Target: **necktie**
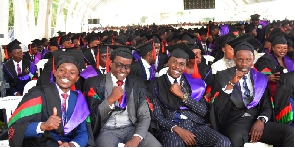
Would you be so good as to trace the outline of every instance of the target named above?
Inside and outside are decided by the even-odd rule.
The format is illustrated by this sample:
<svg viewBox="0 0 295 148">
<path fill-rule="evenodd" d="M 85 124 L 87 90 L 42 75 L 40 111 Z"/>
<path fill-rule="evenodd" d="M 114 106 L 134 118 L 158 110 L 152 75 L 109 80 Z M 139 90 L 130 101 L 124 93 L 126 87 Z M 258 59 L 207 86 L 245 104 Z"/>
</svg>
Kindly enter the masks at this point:
<svg viewBox="0 0 295 148">
<path fill-rule="evenodd" d="M 247 77 L 245 75 L 243 78 L 244 82 L 243 80 L 243 84 L 244 90 L 245 88 L 244 95 L 249 98 L 250 98 L 250 91 L 247 85 L 246 81 Z"/>
<path fill-rule="evenodd" d="M 103 73 L 104 74 L 105 74 L 105 70 L 107 69 L 101 69 Z"/>
<path fill-rule="evenodd" d="M 18 75 L 22 75 L 21 69 L 18 63 L 17 64 L 17 73 Z"/>
<path fill-rule="evenodd" d="M 152 77 L 153 71 L 152 72 L 152 67 L 149 68 L 150 78 L 148 80 Z"/>
<path fill-rule="evenodd" d="M 34 56 L 32 54 L 31 58 L 31 62 L 35 63 L 34 62 Z"/>
<path fill-rule="evenodd" d="M 66 123 L 66 118 L 67 118 L 66 114 L 67 116 L 66 111 L 66 102 L 68 95 L 67 93 L 64 93 L 60 95 L 63 97 L 63 101 L 61 107 L 62 115 L 63 125 L 67 124 Z"/>
<path fill-rule="evenodd" d="M 174 78 L 174 83 L 178 83 L 176 78 L 175 80 Z"/>
<path fill-rule="evenodd" d="M 119 84 L 117 85 L 121 87 L 122 86 L 124 82 L 120 80 L 119 80 L 115 83 Z M 118 101 L 119 105 L 120 103 L 121 105 L 122 101 L 123 96 L 121 96 Z"/>
</svg>

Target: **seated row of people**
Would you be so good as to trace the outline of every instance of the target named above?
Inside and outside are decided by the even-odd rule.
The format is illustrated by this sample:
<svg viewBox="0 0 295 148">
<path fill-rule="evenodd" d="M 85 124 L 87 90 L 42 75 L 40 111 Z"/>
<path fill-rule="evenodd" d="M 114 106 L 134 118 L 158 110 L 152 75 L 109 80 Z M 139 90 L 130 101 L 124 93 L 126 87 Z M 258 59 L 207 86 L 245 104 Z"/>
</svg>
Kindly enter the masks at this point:
<svg viewBox="0 0 295 148">
<path fill-rule="evenodd" d="M 106 54 L 103 58 L 107 64 L 103 67 L 109 67 L 106 74 L 99 70 L 98 57 L 88 56 L 93 58 L 94 62 L 85 67 L 86 57 L 79 51 L 73 50 L 52 52 L 53 56 L 48 62 L 50 75 L 54 77 L 48 84 L 32 88 L 23 98 L 17 109 L 13 114 L 9 122 L 9 136 L 10 146 L 118 146 L 118 143 L 123 143 L 127 146 L 240 146 L 249 141 L 255 142 L 260 141 L 277 146 L 293 146 L 293 127 L 275 122 L 273 115 L 266 76 L 252 68 L 254 59 L 254 49 L 259 43 L 247 36 L 242 36 L 234 40 L 225 42 L 224 48 L 228 45 L 234 49 L 233 55 L 234 66 L 225 70 L 216 70 L 214 78 L 210 70 L 205 70 L 207 65 L 201 62 L 202 58 L 194 47 L 187 46 L 189 42 L 166 47 L 170 54 L 167 64 L 167 73 L 159 77 L 155 75 L 156 69 L 149 70 L 145 65 L 155 63 L 157 56 L 157 52 L 152 42 L 139 46 L 142 60 L 133 63 L 133 48 L 125 46 L 110 46 L 106 47 Z M 144 70 L 152 71 L 144 77 L 134 71 L 135 63 L 139 64 L 136 71 Z M 82 77 L 84 77 L 80 90 L 71 89 Z M 102 48 L 98 51 L 95 47 L 89 51 L 93 55 L 104 54 Z M 156 132 L 150 133 L 151 120 L 156 122 Z M 273 139 L 273 134 L 279 135 L 280 138 Z M 109 54 L 109 47 L 114 50 Z M 95 71 L 87 72 L 92 67 Z M 21 48 L 17 46 L 13 51 Z M 44 79 L 52 78 L 48 76 Z"/>
</svg>

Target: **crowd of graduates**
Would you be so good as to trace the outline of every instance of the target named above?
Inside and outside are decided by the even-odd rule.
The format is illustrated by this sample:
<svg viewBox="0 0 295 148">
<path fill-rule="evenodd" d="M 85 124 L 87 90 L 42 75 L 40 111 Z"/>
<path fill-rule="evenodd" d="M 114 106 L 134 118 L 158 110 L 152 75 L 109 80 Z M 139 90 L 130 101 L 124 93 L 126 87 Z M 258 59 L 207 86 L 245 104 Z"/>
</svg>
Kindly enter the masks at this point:
<svg viewBox="0 0 295 148">
<path fill-rule="evenodd" d="M 236 22 L 210 22 L 198 28 L 185 29 L 181 27 L 177 29 L 172 25 L 131 26 L 105 30 L 97 33 L 93 32 L 74 33 L 58 32 L 58 36 L 48 39 L 44 38 L 34 40 L 28 45 L 29 51 L 23 52 L 17 39 L 4 46 L 5 56 L 3 67 L 4 76 L 6 81 L 10 86 L 5 93 L 9 96 L 23 96 L 22 100 L 9 120 L 8 135 L 10 146 L 103 146 L 116 147 L 119 143 L 123 143 L 127 146 L 163 146 L 167 147 L 178 146 L 242 146 L 247 142 L 263 142 L 277 146 L 294 146 L 293 134 L 294 118 L 293 114 L 294 106 L 294 22 L 289 20 L 273 21 L 260 20 L 258 14 L 253 14 L 250 23 Z M 37 85 L 24 95 L 24 87 L 30 80 L 37 80 Z M 41 59 L 49 59 L 39 74 L 36 65 Z M 214 61 L 206 63 L 205 55 L 214 57 Z M 261 57 L 255 58 L 258 53 L 265 53 Z"/>
</svg>

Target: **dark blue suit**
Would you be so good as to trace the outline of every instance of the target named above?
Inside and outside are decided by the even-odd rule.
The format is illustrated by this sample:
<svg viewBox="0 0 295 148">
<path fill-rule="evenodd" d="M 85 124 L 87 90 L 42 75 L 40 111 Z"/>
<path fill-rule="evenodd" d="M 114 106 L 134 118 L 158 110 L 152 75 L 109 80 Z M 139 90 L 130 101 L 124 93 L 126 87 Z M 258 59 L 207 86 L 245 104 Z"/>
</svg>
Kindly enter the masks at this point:
<svg viewBox="0 0 295 148">
<path fill-rule="evenodd" d="M 75 135 L 74 137 L 73 131 L 69 133 L 66 135 L 61 135 L 57 134 L 54 130 L 50 131 L 50 133 L 53 139 L 54 139 L 57 141 L 68 142 L 72 142 L 70 141 L 76 142 L 79 146 L 83 147 L 87 145 L 88 140 L 88 136 L 87 129 L 86 121 L 84 121 L 81 123 L 76 127 Z M 43 135 L 41 134 L 37 134 L 37 132 L 36 130 L 39 122 L 33 122 L 29 124 L 26 130 L 24 137 L 27 138 L 40 137 Z M 67 115 L 67 121 L 70 119 L 75 107 L 77 99 L 77 97 L 75 93 L 71 91 L 68 102 Z"/>
</svg>

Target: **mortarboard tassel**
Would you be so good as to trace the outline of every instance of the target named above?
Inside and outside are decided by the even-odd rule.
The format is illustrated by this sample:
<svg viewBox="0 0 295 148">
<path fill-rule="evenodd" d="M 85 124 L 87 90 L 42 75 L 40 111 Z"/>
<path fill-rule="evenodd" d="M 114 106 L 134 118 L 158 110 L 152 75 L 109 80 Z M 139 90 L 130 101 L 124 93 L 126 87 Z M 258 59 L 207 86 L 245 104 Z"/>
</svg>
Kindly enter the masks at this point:
<svg viewBox="0 0 295 148">
<path fill-rule="evenodd" d="M 116 36 L 113 36 L 112 39 L 112 43 L 110 44 L 114 45 L 114 37 Z"/>
<path fill-rule="evenodd" d="M 80 46 L 80 35 L 78 38 L 78 43 Z"/>
<path fill-rule="evenodd" d="M 8 59 L 8 55 L 7 46 L 5 46 L 4 49 L 5 55 L 5 59 L 9 60 Z"/>
<path fill-rule="evenodd" d="M 107 48 L 106 54 L 107 52 L 106 57 L 106 72 L 108 73 L 110 71 L 109 64 L 110 59 L 109 58 L 109 54 L 111 54 L 107 51 L 109 51 L 108 45 L 106 48 Z"/>
<path fill-rule="evenodd" d="M 100 56 L 99 51 L 101 49 L 98 49 L 96 57 L 96 67 L 98 70 L 100 65 L 99 60 Z"/>
<path fill-rule="evenodd" d="M 195 58 L 194 65 L 194 70 L 192 76 L 194 78 L 201 78 L 201 76 L 198 69 L 197 58 Z"/>
<path fill-rule="evenodd" d="M 153 59 L 156 59 L 156 51 L 154 41 L 152 41 L 152 53 Z"/>
<path fill-rule="evenodd" d="M 60 46 L 60 41 L 61 37 L 58 37 L 58 43 Z"/>
<path fill-rule="evenodd" d="M 162 42 L 162 47 L 161 52 L 164 53 L 165 53 L 164 46 L 165 48 L 166 42 L 164 39 Z"/>
<path fill-rule="evenodd" d="M 56 69 L 54 61 L 54 57 L 53 55 L 52 62 L 52 66 L 53 70 L 52 68 L 53 73 L 55 73 Z"/>
<path fill-rule="evenodd" d="M 29 52 L 31 56 L 32 54 L 32 46 L 31 48 L 32 44 L 28 45 L 30 46 L 29 48 Z"/>
<path fill-rule="evenodd" d="M 75 91 L 76 89 L 75 85 L 74 83 L 71 87 L 71 90 Z"/>
</svg>

